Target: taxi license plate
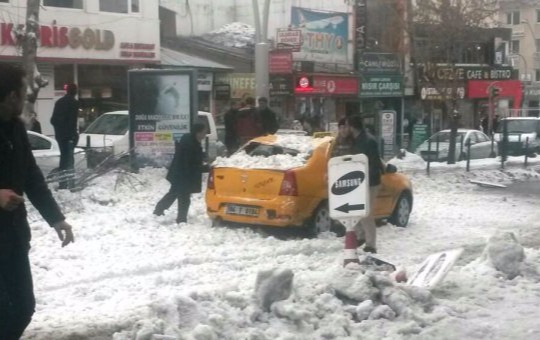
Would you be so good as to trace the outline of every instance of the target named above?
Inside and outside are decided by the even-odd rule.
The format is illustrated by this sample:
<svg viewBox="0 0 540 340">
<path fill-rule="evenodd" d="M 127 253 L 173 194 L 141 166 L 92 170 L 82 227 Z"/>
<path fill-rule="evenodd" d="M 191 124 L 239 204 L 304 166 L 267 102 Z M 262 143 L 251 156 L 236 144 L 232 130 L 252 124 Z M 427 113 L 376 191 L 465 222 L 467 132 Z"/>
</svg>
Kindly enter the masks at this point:
<svg viewBox="0 0 540 340">
<path fill-rule="evenodd" d="M 226 209 L 226 213 L 228 214 L 235 215 L 250 216 L 255 217 L 259 215 L 259 208 L 247 206 L 236 205 L 228 204 Z"/>
</svg>

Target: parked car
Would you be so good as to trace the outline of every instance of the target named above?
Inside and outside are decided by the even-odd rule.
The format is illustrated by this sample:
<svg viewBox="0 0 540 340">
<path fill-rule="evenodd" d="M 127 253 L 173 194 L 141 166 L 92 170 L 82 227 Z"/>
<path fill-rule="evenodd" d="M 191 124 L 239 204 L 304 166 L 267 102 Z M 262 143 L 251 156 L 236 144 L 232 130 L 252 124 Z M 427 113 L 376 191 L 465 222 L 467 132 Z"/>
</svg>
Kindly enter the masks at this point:
<svg viewBox="0 0 540 340">
<path fill-rule="evenodd" d="M 28 136 L 32 151 L 38 166 L 46 177 L 56 172 L 59 165 L 60 157 L 60 150 L 56 140 L 48 136 L 31 131 L 27 131 Z M 86 168 L 86 155 L 84 150 L 80 148 L 75 148 L 74 152 L 75 164 L 74 163 L 76 172 L 84 171 Z"/>
<path fill-rule="evenodd" d="M 278 227 L 304 227 L 312 236 L 324 231 L 334 230 L 335 223 L 330 219 L 328 204 L 327 179 L 327 166 L 333 147 L 333 137 L 315 138 L 304 136 L 288 136 L 270 135 L 253 139 L 242 147 L 237 153 L 243 157 L 247 154 L 248 159 L 238 158 L 245 164 L 252 164 L 262 157 L 290 155 L 294 157 L 305 156 L 300 163 L 288 168 L 280 169 L 239 165 L 234 166 L 217 164 L 210 170 L 206 194 L 207 213 L 214 222 L 227 222 Z M 392 223 L 401 227 L 407 226 L 413 203 L 413 195 L 411 183 L 403 174 L 395 172 L 395 167 L 387 167 L 393 169 L 383 174 L 381 188 L 374 207 L 376 219 L 387 219 Z M 301 152 L 299 146 L 310 149 Z"/>
<path fill-rule="evenodd" d="M 129 152 L 129 114 L 127 110 L 104 113 L 93 122 L 80 136 L 77 147 L 86 148 L 99 153 L 118 156 Z M 217 155 L 217 135 L 216 126 L 212 114 L 208 112 L 200 111 L 199 110 L 197 120 L 205 124 L 208 132 L 206 141 L 202 143 L 204 151 L 208 150 L 208 160 L 211 161 L 215 159 Z"/>
<path fill-rule="evenodd" d="M 530 153 L 540 153 L 540 118 L 536 117 L 509 117 L 500 120 L 494 138 L 500 149 L 500 144 L 502 140 L 503 127 L 506 122 L 508 133 L 508 142 L 507 151 L 509 155 L 524 155 L 527 148 Z"/>
<path fill-rule="evenodd" d="M 485 134 L 479 130 L 467 129 L 458 129 L 457 133 L 455 157 L 456 160 L 463 160 L 467 159 L 467 146 L 470 140 L 471 145 L 470 152 L 470 159 L 477 159 L 488 158 L 492 156 L 492 143 L 490 138 Z M 417 147 L 415 153 L 420 156 L 426 161 L 439 162 L 447 161 L 450 143 L 450 130 L 443 130 L 436 133 Z M 495 145 L 493 148 L 496 156 L 497 152 Z"/>
</svg>

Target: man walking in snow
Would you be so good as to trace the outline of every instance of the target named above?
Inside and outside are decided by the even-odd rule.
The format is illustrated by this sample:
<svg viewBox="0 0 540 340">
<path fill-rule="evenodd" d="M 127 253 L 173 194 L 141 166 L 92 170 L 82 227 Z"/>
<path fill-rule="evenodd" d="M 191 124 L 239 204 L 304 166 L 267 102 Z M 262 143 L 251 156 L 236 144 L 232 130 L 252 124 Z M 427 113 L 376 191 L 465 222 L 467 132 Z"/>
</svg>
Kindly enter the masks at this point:
<svg viewBox="0 0 540 340">
<path fill-rule="evenodd" d="M 201 144 L 207 134 L 206 127 L 203 123 L 195 123 L 192 127 L 192 131 L 182 136 L 181 140 L 177 143 L 174 156 L 166 178 L 171 184 L 170 189 L 155 207 L 154 214 L 160 216 L 173 204 L 175 200 L 178 200 L 178 209 L 176 223 L 187 223 L 187 216 L 190 204 L 190 197 L 192 193 L 200 193 L 202 189 L 202 173 L 208 171 L 208 167 L 203 164 L 204 155 Z"/>
<path fill-rule="evenodd" d="M 258 110 L 263 132 L 263 134 L 275 134 L 279 127 L 278 121 L 275 113 L 268 105 L 268 100 L 265 96 L 258 99 L 259 105 Z"/>
<path fill-rule="evenodd" d="M 347 118 L 346 124 L 354 138 L 354 142 L 352 148 L 353 154 L 364 154 L 368 157 L 369 167 L 370 205 L 370 210 L 367 216 L 360 221 L 355 227 L 358 239 L 358 246 L 365 243 L 364 252 L 376 253 L 376 226 L 374 218 L 374 207 L 376 198 L 379 191 L 381 180 L 381 175 L 383 172 L 383 165 L 380 157 L 378 144 L 374 136 L 369 133 L 363 126 L 362 118 L 358 115 L 354 115 Z"/>
<path fill-rule="evenodd" d="M 247 97 L 245 103 L 245 105 L 237 111 L 235 121 L 235 130 L 239 143 L 239 147 L 251 139 L 264 135 L 263 129 L 260 117 L 259 112 L 255 107 L 255 99 L 252 97 Z"/>
<path fill-rule="evenodd" d="M 25 75 L 23 70 L 12 65 L 0 64 L 0 135 L 0 327 L 0 340 L 18 340 L 31 320 L 35 307 L 32 278 L 29 260 L 30 238 L 30 229 L 27 221 L 24 194 L 28 197 L 32 204 L 56 231 L 64 246 L 74 241 L 71 227 L 65 220 L 34 159 L 24 125 L 20 117 L 26 93 Z"/>
</svg>

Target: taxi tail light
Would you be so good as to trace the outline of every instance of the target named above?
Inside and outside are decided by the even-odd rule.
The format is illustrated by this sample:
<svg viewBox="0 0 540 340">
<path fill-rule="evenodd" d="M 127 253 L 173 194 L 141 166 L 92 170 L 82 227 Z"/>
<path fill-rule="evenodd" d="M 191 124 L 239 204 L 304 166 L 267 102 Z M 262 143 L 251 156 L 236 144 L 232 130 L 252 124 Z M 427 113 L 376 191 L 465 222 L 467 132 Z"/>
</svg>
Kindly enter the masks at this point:
<svg viewBox="0 0 540 340">
<path fill-rule="evenodd" d="M 298 193 L 296 177 L 295 173 L 293 171 L 287 170 L 289 171 L 285 171 L 279 194 L 281 196 L 298 196 Z"/>
<path fill-rule="evenodd" d="M 214 169 L 212 168 L 210 168 L 208 176 L 207 187 L 207 189 L 213 190 L 215 189 L 214 174 Z"/>
</svg>

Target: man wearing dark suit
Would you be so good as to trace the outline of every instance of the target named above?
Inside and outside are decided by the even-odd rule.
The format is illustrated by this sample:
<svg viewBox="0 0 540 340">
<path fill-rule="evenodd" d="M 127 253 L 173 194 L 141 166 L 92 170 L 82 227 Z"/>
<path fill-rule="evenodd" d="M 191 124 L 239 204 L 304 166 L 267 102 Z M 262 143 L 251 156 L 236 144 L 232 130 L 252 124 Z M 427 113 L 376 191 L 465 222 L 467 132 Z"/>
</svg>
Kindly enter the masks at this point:
<svg viewBox="0 0 540 340">
<path fill-rule="evenodd" d="M 202 189 L 202 173 L 208 170 L 203 161 L 204 155 L 201 144 L 207 134 L 206 127 L 203 123 L 195 123 L 192 127 L 192 131 L 184 135 L 176 145 L 174 156 L 166 178 L 171 184 L 169 191 L 165 195 L 157 204 L 153 214 L 160 216 L 173 204 L 175 200 L 178 200 L 178 210 L 176 223 L 187 223 L 187 216 L 190 204 L 190 197 L 192 193 L 199 193 Z"/>
<path fill-rule="evenodd" d="M 44 218 L 56 231 L 64 247 L 75 240 L 70 226 L 66 221 L 50 191 L 32 153 L 26 130 L 20 117 L 26 93 L 25 75 L 23 69 L 7 64 L 0 64 L 0 135 L 0 340 L 18 340 L 31 320 L 35 307 L 35 301 L 29 257 L 30 241 L 31 236 L 27 216 L 24 194 Z"/>
<path fill-rule="evenodd" d="M 74 148 L 77 144 L 78 140 L 78 134 L 77 127 L 79 104 L 75 97 L 77 93 L 77 86 L 71 83 L 67 85 L 66 91 L 66 95 L 58 100 L 55 104 L 51 120 L 55 133 L 55 137 L 59 145 L 60 151 L 60 161 L 59 168 L 62 172 L 64 179 L 60 181 L 59 189 L 66 189 L 72 185 L 73 180 L 66 180 L 73 177 L 74 161 Z"/>
</svg>

